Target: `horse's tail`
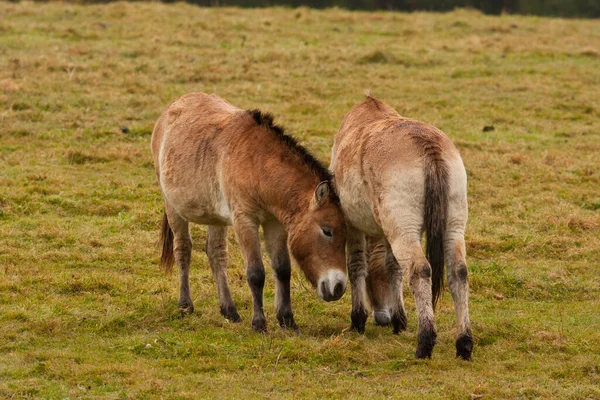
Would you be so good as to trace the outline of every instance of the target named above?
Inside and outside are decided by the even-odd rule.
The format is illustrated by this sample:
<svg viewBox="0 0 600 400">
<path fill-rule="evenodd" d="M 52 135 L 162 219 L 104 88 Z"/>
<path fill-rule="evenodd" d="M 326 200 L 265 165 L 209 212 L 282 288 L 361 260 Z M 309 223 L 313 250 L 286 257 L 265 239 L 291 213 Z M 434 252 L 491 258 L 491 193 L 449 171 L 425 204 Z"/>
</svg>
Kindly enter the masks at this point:
<svg viewBox="0 0 600 400">
<path fill-rule="evenodd" d="M 169 224 L 166 212 L 164 212 L 161 230 L 161 236 L 159 240 L 162 245 L 162 251 L 160 263 L 160 267 L 167 273 L 171 272 L 173 267 L 174 261 L 174 256 L 173 245 L 174 237 L 173 232 Z"/>
<path fill-rule="evenodd" d="M 438 300 L 441 295 L 444 284 L 444 235 L 446 227 L 448 208 L 449 176 L 448 166 L 444 161 L 440 152 L 435 152 L 428 153 L 425 159 L 425 190 L 424 213 L 424 220 L 426 235 L 426 256 L 432 269 L 432 302 L 434 309 Z"/>
</svg>

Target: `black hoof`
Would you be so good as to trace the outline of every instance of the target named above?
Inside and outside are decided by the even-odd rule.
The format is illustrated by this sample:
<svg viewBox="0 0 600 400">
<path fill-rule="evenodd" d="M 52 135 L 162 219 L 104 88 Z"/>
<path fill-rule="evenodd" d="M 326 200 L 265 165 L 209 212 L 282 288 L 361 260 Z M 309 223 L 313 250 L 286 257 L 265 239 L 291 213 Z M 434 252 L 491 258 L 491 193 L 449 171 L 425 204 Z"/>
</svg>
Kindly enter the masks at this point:
<svg viewBox="0 0 600 400">
<path fill-rule="evenodd" d="M 352 320 L 351 330 L 355 330 L 362 334 L 365 332 L 365 328 L 367 317 L 367 311 L 363 309 L 359 309 L 361 310 L 353 310 L 351 314 L 351 322 Z"/>
<path fill-rule="evenodd" d="M 404 310 L 400 310 L 393 314 L 392 319 L 393 333 L 398 335 L 400 331 L 405 331 L 407 327 L 407 318 L 405 313 Z"/>
<path fill-rule="evenodd" d="M 415 355 L 416 358 L 419 359 L 431 358 L 432 352 L 436 342 L 437 333 L 432 329 L 427 331 L 419 333 L 417 349 Z"/>
<path fill-rule="evenodd" d="M 253 319 L 252 322 L 252 329 L 257 332 L 262 333 L 266 333 L 267 331 L 266 320 L 264 319 Z"/>
<path fill-rule="evenodd" d="M 238 323 L 242 321 L 240 315 L 239 315 L 235 306 L 231 306 L 225 307 L 226 306 L 221 306 L 220 310 L 222 315 L 228 320 L 235 323 Z"/>
<path fill-rule="evenodd" d="M 277 316 L 278 321 L 281 328 L 287 329 L 291 329 L 296 331 L 298 330 L 298 326 L 296 324 L 292 313 L 285 313 L 287 314 Z"/>
<path fill-rule="evenodd" d="M 184 316 L 193 314 L 194 310 L 194 308 L 193 303 L 189 302 L 190 301 L 186 301 L 184 302 L 179 302 L 178 306 L 182 317 Z"/>
<path fill-rule="evenodd" d="M 464 360 L 469 361 L 471 360 L 473 344 L 473 340 L 472 335 L 464 335 L 460 337 L 456 340 L 456 358 L 460 357 Z"/>
</svg>

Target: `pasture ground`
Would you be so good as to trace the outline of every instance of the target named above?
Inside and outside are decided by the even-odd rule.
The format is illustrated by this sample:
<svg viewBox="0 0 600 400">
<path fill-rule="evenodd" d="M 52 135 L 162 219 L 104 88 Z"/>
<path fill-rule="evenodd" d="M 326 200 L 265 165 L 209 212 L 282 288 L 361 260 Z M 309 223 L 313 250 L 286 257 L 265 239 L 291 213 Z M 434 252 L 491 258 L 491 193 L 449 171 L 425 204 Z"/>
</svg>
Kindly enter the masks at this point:
<svg viewBox="0 0 600 400">
<path fill-rule="evenodd" d="M 511 16 L 492 17 L 465 10 L 445 14 L 293 9 L 206 9 L 184 4 L 126 3 L 92 6 L 0 2 L 0 398 L 359 398 L 600 398 L 600 30 L 597 21 Z M 295 268 L 291 288 L 300 335 L 279 329 L 272 311 L 274 284 L 270 272 L 264 295 L 270 332 L 256 335 L 250 328 L 251 298 L 237 246 L 231 234 L 229 278 L 244 323 L 230 324 L 220 316 L 213 279 L 204 252 L 205 228 L 195 226 L 191 285 L 197 313 L 185 319 L 177 314 L 177 278 L 159 272 L 156 241 L 163 208 L 148 147 L 154 121 L 170 101 L 190 91 L 214 92 L 243 108 L 262 107 L 327 163 L 333 137 L 345 112 L 358 102 L 367 88 L 405 115 L 434 124 L 446 132 L 461 150 L 469 175 L 470 217 L 467 238 L 471 291 L 470 307 L 475 343 L 472 363 L 454 359 L 454 314 L 449 293 L 445 293 L 435 315 L 440 338 L 431 361 L 415 361 L 416 321 L 413 299 L 407 293 L 408 331 L 396 336 L 369 320 L 365 336 L 349 331 L 350 293 L 335 303 L 323 303 Z"/>
</svg>

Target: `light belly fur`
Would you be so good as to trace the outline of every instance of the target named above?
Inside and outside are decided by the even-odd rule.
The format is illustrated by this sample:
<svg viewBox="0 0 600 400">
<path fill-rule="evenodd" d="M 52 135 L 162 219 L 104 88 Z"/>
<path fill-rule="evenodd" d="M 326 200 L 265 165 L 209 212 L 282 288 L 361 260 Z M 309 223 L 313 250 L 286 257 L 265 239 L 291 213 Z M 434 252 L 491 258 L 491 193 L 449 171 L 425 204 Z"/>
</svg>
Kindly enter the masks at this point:
<svg viewBox="0 0 600 400">
<path fill-rule="evenodd" d="M 160 172 L 160 183 L 164 197 L 179 215 L 190 222 L 206 225 L 231 225 L 230 210 L 226 199 L 221 189 L 219 178 L 216 171 L 211 167 L 199 165 L 192 174 L 186 176 L 179 172 L 186 169 L 176 163 L 168 168 L 162 161 L 164 151 L 160 152 L 159 159 L 163 168 Z"/>
<path fill-rule="evenodd" d="M 231 225 L 230 211 L 224 198 L 221 193 L 210 193 L 196 186 L 194 191 L 190 191 L 183 189 L 169 189 L 163 185 L 163 192 L 168 202 L 180 216 L 187 220 L 198 224 L 209 225 Z"/>
</svg>

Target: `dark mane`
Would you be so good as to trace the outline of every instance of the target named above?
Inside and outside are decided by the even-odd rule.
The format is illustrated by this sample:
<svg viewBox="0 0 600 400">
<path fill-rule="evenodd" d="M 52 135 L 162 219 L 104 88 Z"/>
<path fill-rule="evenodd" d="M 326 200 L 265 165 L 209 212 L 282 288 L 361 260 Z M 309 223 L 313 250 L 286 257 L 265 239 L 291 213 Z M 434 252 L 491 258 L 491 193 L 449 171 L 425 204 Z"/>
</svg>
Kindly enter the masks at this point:
<svg viewBox="0 0 600 400">
<path fill-rule="evenodd" d="M 287 149 L 298 157 L 304 165 L 306 165 L 320 180 L 329 182 L 331 197 L 336 202 L 340 202 L 333 184 L 332 176 L 326 167 L 311 154 L 306 148 L 301 145 L 291 136 L 286 134 L 281 126 L 275 124 L 271 114 L 262 112 L 258 109 L 253 109 L 246 112 L 253 118 L 257 125 L 262 126 L 267 132 L 272 132 Z"/>
</svg>

